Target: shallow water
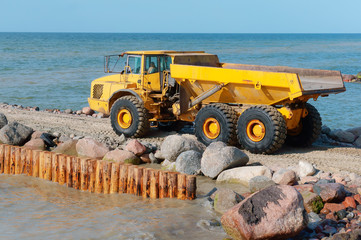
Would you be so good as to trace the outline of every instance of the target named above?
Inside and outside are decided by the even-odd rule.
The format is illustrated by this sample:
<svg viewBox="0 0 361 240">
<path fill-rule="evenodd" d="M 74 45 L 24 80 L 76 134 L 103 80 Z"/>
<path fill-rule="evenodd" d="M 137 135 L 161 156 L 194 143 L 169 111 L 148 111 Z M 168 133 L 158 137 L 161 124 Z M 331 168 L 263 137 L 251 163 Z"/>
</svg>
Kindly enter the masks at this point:
<svg viewBox="0 0 361 240">
<path fill-rule="evenodd" d="M 185 201 L 173 199 L 145 199 L 133 195 L 123 194 L 115 194 L 107 195 L 84 192 L 32 177 L 18 175 L 14 176 L 8 175 L 0 175 L 0 239 L 88 239 L 221 239 L 226 236 L 221 227 L 209 227 L 206 222 L 215 219 L 219 220 L 219 215 L 212 211 L 208 202 L 204 197 L 191 201 Z M 206 177 L 198 179 L 200 189 L 197 194 L 205 194 L 215 186 Z M 232 187 L 239 192 L 245 192 L 245 188 L 234 185 Z"/>
</svg>

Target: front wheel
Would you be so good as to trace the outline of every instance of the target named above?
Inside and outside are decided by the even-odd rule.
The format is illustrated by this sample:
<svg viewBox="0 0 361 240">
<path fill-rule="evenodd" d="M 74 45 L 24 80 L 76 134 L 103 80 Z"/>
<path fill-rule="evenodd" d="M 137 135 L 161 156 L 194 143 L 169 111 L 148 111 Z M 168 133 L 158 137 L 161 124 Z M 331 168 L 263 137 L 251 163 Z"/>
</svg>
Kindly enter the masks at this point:
<svg viewBox="0 0 361 240">
<path fill-rule="evenodd" d="M 124 96 L 116 100 L 111 109 L 110 119 L 111 121 L 111 125 L 113 129 L 118 136 L 123 134 L 127 137 L 140 137 L 145 135 L 149 129 L 150 125 L 149 126 L 148 113 L 145 108 L 143 103 L 139 101 L 136 97 L 132 96 Z"/>
<path fill-rule="evenodd" d="M 285 142 L 286 134 L 287 130 L 286 123 L 282 115 L 275 107 L 264 105 L 259 105 L 248 108 L 244 111 L 239 118 L 237 124 L 237 135 L 239 143 L 247 150 L 253 153 L 257 153 L 268 154 L 272 153 L 280 149 Z"/>
</svg>

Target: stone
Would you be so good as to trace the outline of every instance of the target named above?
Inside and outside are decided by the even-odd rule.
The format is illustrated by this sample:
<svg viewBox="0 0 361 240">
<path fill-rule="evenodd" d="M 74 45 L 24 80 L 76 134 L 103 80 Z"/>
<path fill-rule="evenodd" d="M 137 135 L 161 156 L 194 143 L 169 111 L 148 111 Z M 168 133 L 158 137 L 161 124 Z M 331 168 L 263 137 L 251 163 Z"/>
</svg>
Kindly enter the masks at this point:
<svg viewBox="0 0 361 240">
<path fill-rule="evenodd" d="M 84 115 L 90 116 L 95 113 L 94 112 L 90 107 L 83 107 L 81 111 L 81 113 L 86 114 Z"/>
<path fill-rule="evenodd" d="M 95 159 L 101 159 L 109 152 L 109 148 L 103 143 L 101 143 L 91 138 L 85 138 L 78 140 L 78 141 L 76 145 L 76 149 L 79 156 L 89 157 Z"/>
<path fill-rule="evenodd" d="M 301 178 L 307 176 L 311 176 L 315 174 L 316 173 L 316 169 L 313 166 L 313 165 L 305 161 L 300 160 L 298 165 L 299 167 L 299 177 Z"/>
<path fill-rule="evenodd" d="M 22 145 L 28 140 L 30 139 L 32 132 L 33 134 L 33 129 L 17 122 L 12 122 L 0 129 L 0 141 L 5 144 L 21 146 Z"/>
<path fill-rule="evenodd" d="M 351 133 L 355 135 L 356 137 L 360 137 L 361 135 L 361 127 L 354 127 L 356 128 L 347 129 L 346 131 Z"/>
<path fill-rule="evenodd" d="M 243 166 L 245 167 L 240 167 L 226 170 L 219 174 L 217 178 L 217 182 L 242 183 L 241 184 L 247 187 L 249 187 L 249 180 L 256 176 L 261 176 L 263 175 L 267 177 L 272 178 L 272 174 L 270 169 L 268 167 L 264 166 Z"/>
<path fill-rule="evenodd" d="M 224 142 L 214 142 L 209 145 L 204 152 L 201 161 L 201 170 L 204 175 L 213 178 L 217 177 L 222 171 L 228 169 L 236 167 L 240 167 L 245 165 L 249 162 L 249 157 L 239 149 L 235 147 L 231 146 L 227 146 Z"/>
<path fill-rule="evenodd" d="M 201 167 L 201 162 L 202 154 L 198 152 L 193 150 L 189 150 L 189 151 L 182 152 L 177 158 L 175 163 L 176 169 L 176 171 L 182 173 L 191 175 L 195 175 L 200 173 Z"/>
<path fill-rule="evenodd" d="M 356 204 L 359 205 L 361 204 L 361 198 L 360 194 L 357 194 L 353 196 L 354 200 L 358 203 Z"/>
<path fill-rule="evenodd" d="M 307 226 L 309 228 L 313 230 L 315 230 L 318 225 L 322 220 L 316 213 L 311 211 L 308 215 L 309 222 Z"/>
<path fill-rule="evenodd" d="M 79 140 L 74 140 L 70 139 L 58 145 L 52 152 L 64 154 L 73 156 L 77 156 L 78 154 L 76 149 L 76 145 L 78 141 Z"/>
<path fill-rule="evenodd" d="M 77 110 L 76 113 L 77 115 L 81 115 L 82 114 L 82 110 Z"/>
<path fill-rule="evenodd" d="M 4 127 L 4 126 L 8 124 L 8 121 L 6 116 L 4 115 L 6 114 L 0 113 L 0 129 Z"/>
<path fill-rule="evenodd" d="M 162 165 L 161 169 L 167 171 L 175 172 L 176 170 L 176 162 L 172 162 L 166 159 L 166 160 L 163 161 L 161 165 Z"/>
<path fill-rule="evenodd" d="M 146 151 L 146 147 L 137 140 L 135 139 L 133 139 L 129 141 L 125 148 L 125 150 L 126 150 L 133 153 L 137 156 L 141 156 Z"/>
<path fill-rule="evenodd" d="M 141 161 L 144 163 L 151 163 L 151 158 L 150 160 L 149 154 L 142 154 L 144 155 L 140 156 Z"/>
<path fill-rule="evenodd" d="M 269 178 L 265 176 L 257 176 L 252 178 L 251 178 L 249 182 L 249 188 L 251 192 L 256 192 L 266 188 L 270 186 L 276 185 L 275 184 L 275 182 Z"/>
<path fill-rule="evenodd" d="M 355 140 L 353 144 L 354 144 L 355 147 L 360 148 L 361 148 L 361 136 L 359 137 Z"/>
<path fill-rule="evenodd" d="M 160 150 L 158 150 L 154 153 L 154 157 L 158 159 L 163 160 L 165 159 Z"/>
<path fill-rule="evenodd" d="M 281 169 L 275 172 L 274 173 L 272 179 L 276 184 L 287 185 L 293 185 L 296 183 L 297 179 L 296 173 L 292 170 L 288 169 Z"/>
<path fill-rule="evenodd" d="M 316 194 L 312 192 L 306 191 L 302 191 L 301 194 L 303 198 L 304 202 L 304 206 L 307 212 L 308 213 L 313 212 L 318 214 L 318 213 L 323 209 L 324 205 L 322 201 L 321 197 Z"/>
<path fill-rule="evenodd" d="M 304 176 L 306 177 L 302 177 L 299 182 L 300 184 L 315 183 L 319 181 L 319 178 L 315 176 Z"/>
<path fill-rule="evenodd" d="M 166 137 L 161 145 L 161 155 L 166 159 L 167 159 L 172 162 L 175 162 L 177 158 L 181 153 L 185 151 L 192 150 L 197 151 L 201 153 L 206 149 L 205 145 L 195 139 L 195 137 L 190 135 L 184 134 L 186 135 L 171 135 Z"/>
<path fill-rule="evenodd" d="M 342 203 L 346 208 L 350 207 L 356 209 L 356 203 L 353 197 L 345 197 L 344 201 Z"/>
<path fill-rule="evenodd" d="M 228 235 L 234 239 L 286 239 L 295 236 L 303 230 L 308 225 L 308 216 L 303 206 L 302 195 L 292 187 L 287 185 L 275 185 L 260 191 L 252 195 L 233 207 L 224 214 L 221 219 L 222 227 Z"/>
<path fill-rule="evenodd" d="M 121 144 L 123 144 L 126 140 L 126 138 L 124 134 L 121 134 L 118 139 L 118 143 Z"/>
<path fill-rule="evenodd" d="M 356 79 L 356 76 L 349 74 L 342 74 L 342 78 L 344 82 L 350 82 L 354 79 Z"/>
<path fill-rule="evenodd" d="M 324 208 L 327 209 L 331 212 L 337 212 L 343 209 L 346 209 L 344 205 L 343 204 L 335 203 L 325 203 Z"/>
<path fill-rule="evenodd" d="M 72 114 L 73 113 L 72 109 L 65 109 L 64 112 L 66 114 Z"/>
<path fill-rule="evenodd" d="M 135 165 L 139 165 L 140 164 L 140 160 L 134 153 L 124 150 L 117 149 L 107 152 L 103 158 L 103 160 L 108 161 L 116 162 L 121 163 L 127 163 Z"/>
<path fill-rule="evenodd" d="M 328 126 L 324 125 L 323 125 L 321 129 L 321 133 L 328 135 L 330 134 L 331 130 Z"/>
<path fill-rule="evenodd" d="M 152 164 L 153 163 L 158 163 L 158 159 L 154 156 L 154 153 L 149 153 L 149 158 Z"/>
<path fill-rule="evenodd" d="M 45 144 L 43 140 L 39 138 L 35 138 L 37 139 L 32 139 L 26 143 L 25 143 L 24 147 L 29 148 L 27 149 L 38 150 L 42 150 L 42 151 L 46 149 Z"/>
<path fill-rule="evenodd" d="M 304 191 L 313 192 L 313 185 L 311 184 L 301 184 L 299 185 L 295 185 L 293 186 L 296 190 L 300 192 Z"/>
<path fill-rule="evenodd" d="M 339 220 L 340 218 L 340 220 L 345 218 L 347 214 L 346 210 L 344 209 L 342 209 L 336 212 L 336 214 L 337 216 Z"/>
<path fill-rule="evenodd" d="M 41 135 L 45 132 L 39 131 L 34 131 L 31 136 L 31 139 L 36 139 L 41 137 Z"/>
<path fill-rule="evenodd" d="M 317 193 L 322 199 L 325 202 L 340 202 L 344 200 L 346 193 L 345 189 L 343 185 L 338 183 L 329 183 L 327 184 L 315 184 L 313 187 L 313 192 Z"/>
<path fill-rule="evenodd" d="M 214 209 L 217 212 L 223 214 L 231 208 L 243 200 L 244 200 L 244 197 L 230 189 L 226 188 L 219 188 L 218 190 L 211 195 L 211 199 L 213 199 Z"/>
<path fill-rule="evenodd" d="M 336 129 L 336 130 L 331 131 L 330 135 L 331 137 L 332 138 L 338 141 L 348 143 L 353 143 L 355 141 L 356 137 L 354 134 L 348 131 L 345 131 L 340 129 Z"/>
<path fill-rule="evenodd" d="M 65 142 L 73 139 L 70 138 L 70 137 L 64 134 L 60 136 L 58 141 L 61 142 Z"/>
</svg>

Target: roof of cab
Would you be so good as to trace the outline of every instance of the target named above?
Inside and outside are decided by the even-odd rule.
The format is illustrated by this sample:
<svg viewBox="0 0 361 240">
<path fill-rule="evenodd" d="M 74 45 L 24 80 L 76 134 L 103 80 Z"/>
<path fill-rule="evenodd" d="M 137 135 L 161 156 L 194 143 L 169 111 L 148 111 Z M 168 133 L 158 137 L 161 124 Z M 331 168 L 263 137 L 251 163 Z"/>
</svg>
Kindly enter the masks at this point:
<svg viewBox="0 0 361 240">
<path fill-rule="evenodd" d="M 203 51 L 183 51 L 165 50 L 153 50 L 149 51 L 128 51 L 121 54 L 126 54 L 130 55 L 134 54 L 135 55 L 151 55 L 168 54 L 183 54 L 202 53 L 206 53 Z"/>
</svg>

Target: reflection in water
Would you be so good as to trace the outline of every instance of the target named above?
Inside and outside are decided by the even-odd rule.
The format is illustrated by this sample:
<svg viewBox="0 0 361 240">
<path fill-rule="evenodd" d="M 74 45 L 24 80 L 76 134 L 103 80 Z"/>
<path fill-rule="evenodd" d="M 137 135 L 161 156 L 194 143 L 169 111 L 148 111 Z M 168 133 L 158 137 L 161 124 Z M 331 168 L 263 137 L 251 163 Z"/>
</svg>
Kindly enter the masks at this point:
<svg viewBox="0 0 361 240">
<path fill-rule="evenodd" d="M 153 200 L 125 194 L 116 194 L 108 195 L 83 192 L 50 182 L 26 176 L 18 176 L 0 175 L 0 239 L 7 239 L 43 239 L 48 238 L 61 239 L 223 239 L 226 235 L 221 227 L 206 228 L 197 223 L 203 220 L 219 219 L 221 217 L 213 212 L 205 199 L 197 199 L 193 201 L 185 201 L 170 199 L 161 199 Z M 212 185 L 201 179 L 201 183 L 207 191 Z"/>
</svg>

